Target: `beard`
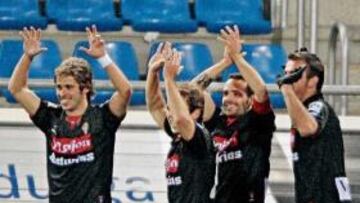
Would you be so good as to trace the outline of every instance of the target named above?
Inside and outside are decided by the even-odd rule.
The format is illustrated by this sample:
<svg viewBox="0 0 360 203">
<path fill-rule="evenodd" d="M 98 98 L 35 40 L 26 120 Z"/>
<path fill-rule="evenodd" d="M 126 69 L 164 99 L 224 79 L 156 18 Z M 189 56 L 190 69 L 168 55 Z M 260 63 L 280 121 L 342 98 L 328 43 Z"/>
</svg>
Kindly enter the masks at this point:
<svg viewBox="0 0 360 203">
<path fill-rule="evenodd" d="M 222 105 L 222 113 L 227 116 L 234 117 L 238 116 L 243 115 L 247 112 L 249 111 L 250 105 L 249 106 L 248 102 L 242 102 L 241 104 L 237 103 L 229 102 L 227 102 Z"/>
</svg>

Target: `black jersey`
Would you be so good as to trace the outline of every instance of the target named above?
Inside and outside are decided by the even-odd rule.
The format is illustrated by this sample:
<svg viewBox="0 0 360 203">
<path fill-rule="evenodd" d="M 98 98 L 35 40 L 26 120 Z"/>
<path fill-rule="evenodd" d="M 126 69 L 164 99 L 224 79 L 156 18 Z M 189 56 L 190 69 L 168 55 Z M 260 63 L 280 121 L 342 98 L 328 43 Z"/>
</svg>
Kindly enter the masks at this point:
<svg viewBox="0 0 360 203">
<path fill-rule="evenodd" d="M 321 94 L 317 94 L 306 100 L 304 104 L 308 111 L 316 120 L 318 124 L 318 129 L 317 133 L 309 137 L 301 137 L 298 131 L 293 128 L 291 132 L 292 138 L 292 146 L 295 180 L 296 203 L 307 203 L 311 201 L 318 203 L 333 203 L 342 202 L 339 200 L 351 200 L 350 190 L 347 178 L 346 177 L 344 163 L 344 151 L 342 133 L 338 119 L 334 111 L 328 103 L 324 101 Z"/>
<path fill-rule="evenodd" d="M 260 202 L 264 201 L 264 190 L 265 178 L 268 177 L 270 166 L 269 159 L 271 148 L 272 135 L 275 130 L 275 116 L 268 99 L 264 103 L 259 103 L 254 100 L 252 110 L 230 122 L 226 115 L 221 115 L 221 111 L 218 107 L 209 121 L 205 123 L 206 127 L 211 131 L 212 138 L 217 152 L 216 161 L 218 169 L 218 173 L 215 200 L 216 203 L 235 203 L 242 202 L 246 203 L 250 200 L 256 200 L 256 202 Z"/>
<path fill-rule="evenodd" d="M 116 131 L 124 117 L 118 118 L 110 111 L 108 102 L 99 106 L 89 106 L 77 125 L 70 125 L 66 120 L 66 116 L 62 108 L 49 102 L 41 101 L 40 107 L 32 118 L 33 123 L 46 134 L 47 150 L 47 164 L 49 188 L 49 201 L 53 203 L 77 203 L 82 202 L 86 203 L 111 202 L 111 197 L 110 193 L 112 180 L 113 160 L 115 137 Z"/>
<path fill-rule="evenodd" d="M 196 127 L 193 138 L 189 141 L 186 141 L 173 134 L 167 120 L 165 120 L 164 128 L 166 132 L 172 139 L 171 148 L 167 156 L 166 165 L 166 174 L 168 189 L 168 195 L 169 203 L 210 203 L 210 192 L 214 184 L 215 167 L 215 163 L 213 147 L 210 137 L 205 128 L 196 123 Z"/>
</svg>

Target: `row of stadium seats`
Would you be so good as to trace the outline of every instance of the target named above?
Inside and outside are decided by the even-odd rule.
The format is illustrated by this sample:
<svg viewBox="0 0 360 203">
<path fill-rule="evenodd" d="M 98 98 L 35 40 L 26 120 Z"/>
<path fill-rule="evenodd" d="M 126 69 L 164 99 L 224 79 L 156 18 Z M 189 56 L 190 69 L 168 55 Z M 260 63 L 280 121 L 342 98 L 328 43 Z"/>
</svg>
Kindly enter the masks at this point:
<svg viewBox="0 0 360 203">
<path fill-rule="evenodd" d="M 282 70 L 281 67 L 285 62 L 286 58 L 286 54 L 281 45 L 275 45 L 244 44 L 243 49 L 246 53 L 245 59 L 256 68 L 264 79 L 266 83 L 275 83 L 276 75 Z M 182 59 L 181 63 L 184 67 L 181 73 L 177 76 L 177 80 L 182 81 L 190 80 L 214 63 L 210 50 L 205 44 L 197 43 L 174 43 L 174 47 L 182 52 Z M 139 70 L 137 57 L 132 44 L 122 41 L 115 41 L 106 43 L 106 49 L 113 60 L 123 71 L 126 76 L 132 81 L 139 81 L 143 78 Z M 49 50 L 34 58 L 30 68 L 29 77 L 33 79 L 52 79 L 54 74 L 54 69 L 60 64 L 62 59 L 60 50 L 56 42 L 49 40 L 43 40 L 41 45 Z M 10 78 L 16 64 L 23 52 L 22 41 L 18 40 L 3 40 L 0 44 L 0 78 Z M 94 79 L 104 80 L 108 79 L 106 72 L 101 68 L 99 63 L 79 49 L 80 46 L 88 46 L 88 42 L 84 41 L 80 41 L 74 46 L 73 56 L 81 57 L 87 60 L 92 67 Z M 35 92 L 42 98 L 55 102 L 57 101 L 56 95 L 54 89 L 35 89 Z M 144 90 L 141 91 L 135 91 L 131 101 L 131 105 L 145 105 Z M 111 95 L 112 91 L 99 90 L 93 100 L 94 103 L 100 103 L 108 99 Z M 285 105 L 280 95 L 271 95 L 271 101 L 274 107 L 281 108 Z M 225 81 L 231 73 L 237 72 L 237 68 L 233 65 L 222 74 L 220 81 Z M 0 93 L 10 102 L 15 102 L 7 90 L 3 89 Z M 217 104 L 221 104 L 221 94 L 216 92 L 213 96 Z M 154 43 L 150 48 L 149 57 L 154 53 L 158 43 Z"/>
<path fill-rule="evenodd" d="M 85 27 L 95 24 L 100 31 L 117 31 L 122 29 L 123 24 L 129 24 L 136 31 L 144 32 L 151 31 L 155 31 L 167 33 L 175 33 L 196 32 L 199 26 L 205 26 L 208 31 L 218 33 L 220 29 L 227 25 L 232 25 L 237 24 L 240 28 L 243 34 L 263 34 L 271 32 L 271 21 L 265 3 L 271 0 L 194 0 L 194 6 L 190 6 L 189 0 L 121 0 L 119 4 L 115 4 L 113 0 L 41 0 L 45 2 L 44 11 L 41 12 L 39 0 L 4 0 L 0 2 L 0 29 L 4 30 L 21 29 L 25 26 L 32 26 L 45 29 L 49 23 L 54 23 L 59 30 L 68 31 L 85 31 Z M 120 18 L 115 14 L 118 9 L 120 12 Z"/>
</svg>

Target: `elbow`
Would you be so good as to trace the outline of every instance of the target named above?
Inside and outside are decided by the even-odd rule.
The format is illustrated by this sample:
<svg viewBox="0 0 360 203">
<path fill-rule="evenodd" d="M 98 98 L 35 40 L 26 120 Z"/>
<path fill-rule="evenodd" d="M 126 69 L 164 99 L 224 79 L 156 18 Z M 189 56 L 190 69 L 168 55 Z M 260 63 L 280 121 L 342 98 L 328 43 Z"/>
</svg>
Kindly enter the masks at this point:
<svg viewBox="0 0 360 203">
<path fill-rule="evenodd" d="M 16 95 L 20 90 L 10 83 L 8 86 L 8 90 L 12 95 Z"/>
<path fill-rule="evenodd" d="M 310 137 L 316 135 L 316 134 L 318 131 L 318 127 L 317 123 L 310 123 L 305 125 L 304 125 L 298 128 L 299 133 L 301 137 Z"/>
<path fill-rule="evenodd" d="M 174 117 L 174 122 L 178 129 L 179 128 L 183 128 L 190 124 L 192 121 L 191 117 L 187 116 L 188 115 L 180 114 L 182 115 L 178 115 Z"/>
</svg>

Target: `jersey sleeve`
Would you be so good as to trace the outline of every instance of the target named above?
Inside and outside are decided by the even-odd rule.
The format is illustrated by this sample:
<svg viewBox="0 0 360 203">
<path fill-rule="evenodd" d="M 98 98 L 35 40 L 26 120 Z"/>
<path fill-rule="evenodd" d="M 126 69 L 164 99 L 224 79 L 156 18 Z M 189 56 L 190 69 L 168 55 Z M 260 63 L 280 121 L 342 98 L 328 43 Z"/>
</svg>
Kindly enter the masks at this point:
<svg viewBox="0 0 360 203">
<path fill-rule="evenodd" d="M 34 115 L 30 117 L 30 118 L 36 127 L 37 126 L 43 133 L 44 131 L 45 135 L 50 128 L 53 120 L 55 116 L 56 112 L 59 112 L 60 108 L 59 106 L 53 103 L 47 101 L 41 100 L 39 107 Z"/>
<path fill-rule="evenodd" d="M 220 113 L 221 113 L 221 109 L 218 107 L 217 106 L 212 116 L 209 121 L 204 122 L 204 124 L 206 128 L 209 132 L 213 132 L 214 131 L 216 126 L 217 126 L 217 124 L 221 118 Z"/>
<path fill-rule="evenodd" d="M 267 99 L 263 102 L 259 103 L 261 102 L 256 101 L 256 99 L 253 100 L 252 109 L 252 119 L 253 119 L 251 123 L 256 131 L 263 132 L 273 132 L 276 130 L 275 121 L 275 115 L 273 110 L 271 106 L 269 97 L 267 95 Z M 258 127 L 261 126 L 260 128 Z"/>
<path fill-rule="evenodd" d="M 308 111 L 316 120 L 318 124 L 318 128 L 317 132 L 314 136 L 318 135 L 324 128 L 328 119 L 329 111 L 329 110 L 325 103 L 321 101 L 313 101 L 315 102 L 311 102 L 308 107 Z"/>
<path fill-rule="evenodd" d="M 120 117 L 117 116 L 112 113 L 110 109 L 109 102 L 106 102 L 102 104 L 101 103 L 100 107 L 102 111 L 104 123 L 105 127 L 111 131 L 112 132 L 114 132 L 119 128 L 120 124 L 125 117 L 126 115 L 126 113 Z"/>
<path fill-rule="evenodd" d="M 175 135 L 172 130 L 170 124 L 167 119 L 164 119 L 164 129 L 166 133 L 170 138 L 174 139 L 175 137 Z"/>
</svg>

